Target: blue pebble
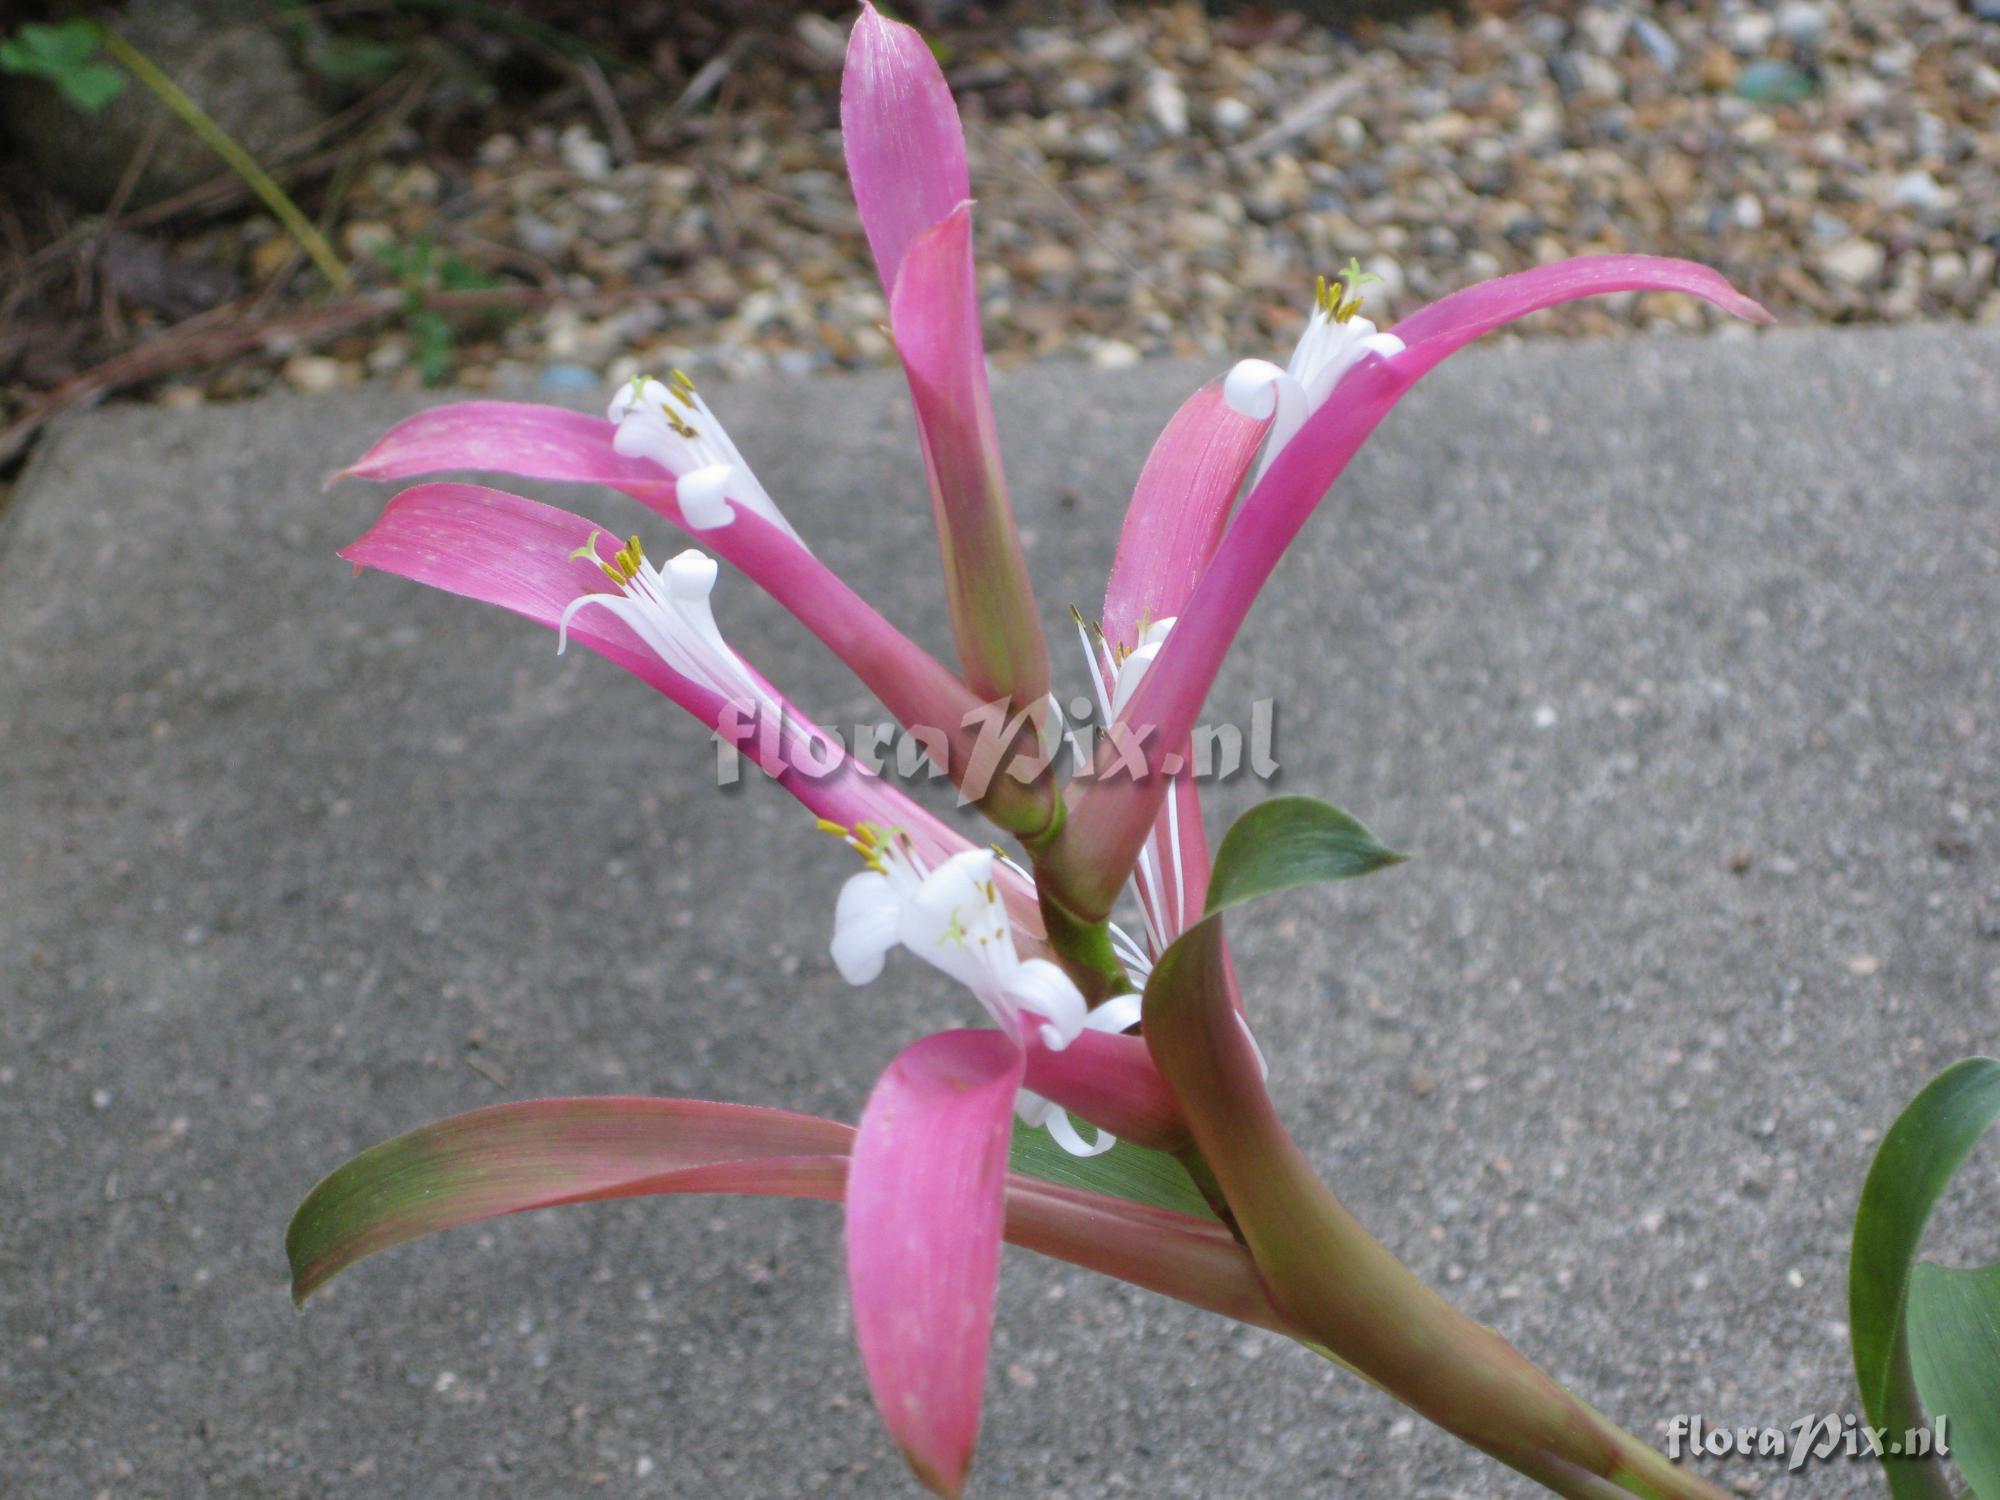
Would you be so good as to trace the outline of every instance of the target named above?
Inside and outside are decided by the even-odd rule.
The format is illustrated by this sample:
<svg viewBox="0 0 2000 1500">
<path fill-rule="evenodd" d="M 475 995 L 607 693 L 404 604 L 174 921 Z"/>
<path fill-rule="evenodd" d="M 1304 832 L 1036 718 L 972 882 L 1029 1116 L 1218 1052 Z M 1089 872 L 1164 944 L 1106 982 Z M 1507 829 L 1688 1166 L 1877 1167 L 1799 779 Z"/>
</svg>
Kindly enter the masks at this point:
<svg viewBox="0 0 2000 1500">
<path fill-rule="evenodd" d="M 599 373 L 591 368 L 575 363 L 559 363 L 544 367 L 540 373 L 538 383 L 543 390 L 555 392 L 580 391 L 594 388 L 601 383 Z"/>
</svg>

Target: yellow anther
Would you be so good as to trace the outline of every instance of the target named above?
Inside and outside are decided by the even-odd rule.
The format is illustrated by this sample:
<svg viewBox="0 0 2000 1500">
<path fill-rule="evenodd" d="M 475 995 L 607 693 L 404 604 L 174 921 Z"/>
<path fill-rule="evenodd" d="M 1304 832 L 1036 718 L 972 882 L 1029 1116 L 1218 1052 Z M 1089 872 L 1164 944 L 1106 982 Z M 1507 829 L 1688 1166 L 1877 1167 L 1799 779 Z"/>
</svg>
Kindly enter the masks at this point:
<svg viewBox="0 0 2000 1500">
<path fill-rule="evenodd" d="M 636 534 L 606 562 L 595 554 L 595 539 L 600 533 L 594 530 L 586 545 L 569 555 L 574 560 L 589 560 L 595 562 L 608 579 L 622 587 L 630 582 L 638 573 L 644 558 L 642 544 Z"/>
<path fill-rule="evenodd" d="M 693 397 L 696 389 L 694 383 L 684 370 L 677 367 L 670 371 L 669 384 L 684 400 Z"/>
<path fill-rule="evenodd" d="M 865 867 L 874 873 L 888 875 L 889 867 L 884 852 L 890 836 L 897 832 L 893 829 L 886 832 L 878 826 L 870 823 L 859 823 L 849 827 L 821 818 L 816 820 L 817 827 L 822 831 L 838 837 L 860 857 Z"/>
</svg>

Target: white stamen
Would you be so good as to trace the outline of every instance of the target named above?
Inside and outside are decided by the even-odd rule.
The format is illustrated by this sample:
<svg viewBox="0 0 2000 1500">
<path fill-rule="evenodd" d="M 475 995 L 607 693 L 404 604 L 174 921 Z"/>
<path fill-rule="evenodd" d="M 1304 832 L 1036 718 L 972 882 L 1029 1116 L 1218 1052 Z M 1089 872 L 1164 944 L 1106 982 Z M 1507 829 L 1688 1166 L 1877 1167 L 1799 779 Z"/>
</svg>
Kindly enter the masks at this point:
<svg viewBox="0 0 2000 1500">
<path fill-rule="evenodd" d="M 689 526 L 700 531 L 731 523 L 734 504 L 750 509 L 797 540 L 797 534 L 775 505 L 693 383 L 677 371 L 670 383 L 640 376 L 620 387 L 606 413 L 618 425 L 613 447 L 622 456 L 649 459 L 676 477 L 680 511 Z"/>
<path fill-rule="evenodd" d="M 1168 794 L 1168 838 L 1164 842 L 1157 831 L 1147 839 L 1135 863 L 1132 885 L 1141 909 L 1150 953 L 1159 954 L 1185 926 L 1186 906 L 1181 873 L 1176 799 L 1170 787 Z M 1177 621 L 1171 616 L 1148 625 L 1133 648 L 1120 659 L 1107 653 L 1100 664 L 1086 632 L 1083 637 L 1086 655 L 1093 658 L 1093 680 L 1107 724 L 1124 711 Z M 1175 900 L 1168 905 L 1167 871 L 1172 870 Z"/>
</svg>

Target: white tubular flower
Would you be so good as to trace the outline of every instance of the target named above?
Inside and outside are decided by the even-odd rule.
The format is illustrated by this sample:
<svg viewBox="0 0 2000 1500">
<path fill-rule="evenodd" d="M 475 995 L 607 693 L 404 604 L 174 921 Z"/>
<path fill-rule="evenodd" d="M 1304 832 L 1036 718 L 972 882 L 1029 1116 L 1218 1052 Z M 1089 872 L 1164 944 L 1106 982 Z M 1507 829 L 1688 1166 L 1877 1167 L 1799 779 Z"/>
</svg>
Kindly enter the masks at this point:
<svg viewBox="0 0 2000 1500">
<path fill-rule="evenodd" d="M 1406 346 L 1396 335 L 1378 332 L 1374 323 L 1359 316 L 1361 284 L 1378 279 L 1361 271 L 1357 262 L 1350 261 L 1349 268 L 1331 284 L 1322 276 L 1317 284 L 1314 310 L 1286 369 L 1262 359 L 1245 359 L 1233 367 L 1224 381 L 1224 397 L 1235 411 L 1254 420 L 1274 418 L 1251 481 L 1252 487 L 1307 420 L 1329 397 L 1343 376 L 1370 354 L 1386 357 L 1401 353 Z"/>
<path fill-rule="evenodd" d="M 710 600 L 719 573 L 717 562 L 697 549 L 686 549 L 659 569 L 644 556 L 639 538 L 634 536 L 606 562 L 597 552 L 597 531 L 571 557 L 594 562 L 619 591 L 583 594 L 569 603 L 558 620 L 558 653 L 566 649 L 569 622 L 582 609 L 596 605 L 618 617 L 675 674 L 717 695 L 750 722 L 777 727 L 773 747 L 781 764 L 837 765 L 842 750 L 802 717 L 788 712 L 776 693 L 725 641 L 714 618 Z"/>
<path fill-rule="evenodd" d="M 755 476 L 689 377 L 675 369 L 666 383 L 650 377 L 636 377 L 622 386 L 609 405 L 607 416 L 618 425 L 613 447 L 622 456 L 649 459 L 676 477 L 679 507 L 689 526 L 701 531 L 731 523 L 734 503 L 750 509 L 797 540 L 797 535 Z"/>
<path fill-rule="evenodd" d="M 1028 1015 L 1035 1017 L 1046 1046 L 1060 1051 L 1084 1028 L 1089 1011 L 1081 992 L 1060 967 L 1047 959 L 1019 957 L 1006 907 L 994 875 L 995 852 L 972 848 L 952 856 L 935 870 L 927 870 L 903 836 L 864 825 L 841 833 L 870 866 L 844 885 L 837 907 L 830 953 L 849 983 L 865 984 L 880 974 L 887 952 L 898 944 L 969 988 L 1002 1029 L 1019 1041 Z"/>
</svg>

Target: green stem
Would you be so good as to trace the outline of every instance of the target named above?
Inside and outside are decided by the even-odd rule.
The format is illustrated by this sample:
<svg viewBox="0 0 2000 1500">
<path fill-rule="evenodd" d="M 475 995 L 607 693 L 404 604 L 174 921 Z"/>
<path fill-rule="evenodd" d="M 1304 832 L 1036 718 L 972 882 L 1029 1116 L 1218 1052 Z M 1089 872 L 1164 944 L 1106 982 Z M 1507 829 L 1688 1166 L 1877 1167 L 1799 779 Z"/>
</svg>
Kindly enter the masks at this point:
<svg viewBox="0 0 2000 1500">
<path fill-rule="evenodd" d="M 1087 921 L 1074 915 L 1055 898 L 1050 888 L 1042 883 L 1037 867 L 1037 890 L 1048 942 L 1092 1007 L 1117 994 L 1129 992 L 1135 988 L 1117 957 L 1110 940 L 1108 921 Z"/>
<path fill-rule="evenodd" d="M 145 55 L 115 32 L 100 26 L 97 33 L 104 48 L 158 97 L 163 104 L 236 172 L 289 232 L 335 289 L 345 293 L 351 286 L 351 275 L 318 229 L 259 163 L 181 88 Z"/>
<path fill-rule="evenodd" d="M 1266 1090 L 1252 1045 L 1237 1020 L 1226 982 L 1220 923 L 1211 919 L 1190 930 L 1163 955 L 1147 984 L 1144 1033 L 1155 1061 L 1186 1115 L 1195 1143 L 1219 1186 L 1273 1305 L 1289 1326 L 1434 1423 L 1570 1500 L 1726 1500 L 1722 1491 L 1674 1465 L 1563 1389 L 1497 1334 L 1451 1306 L 1373 1237 L 1334 1196 L 1284 1129 Z"/>
</svg>

